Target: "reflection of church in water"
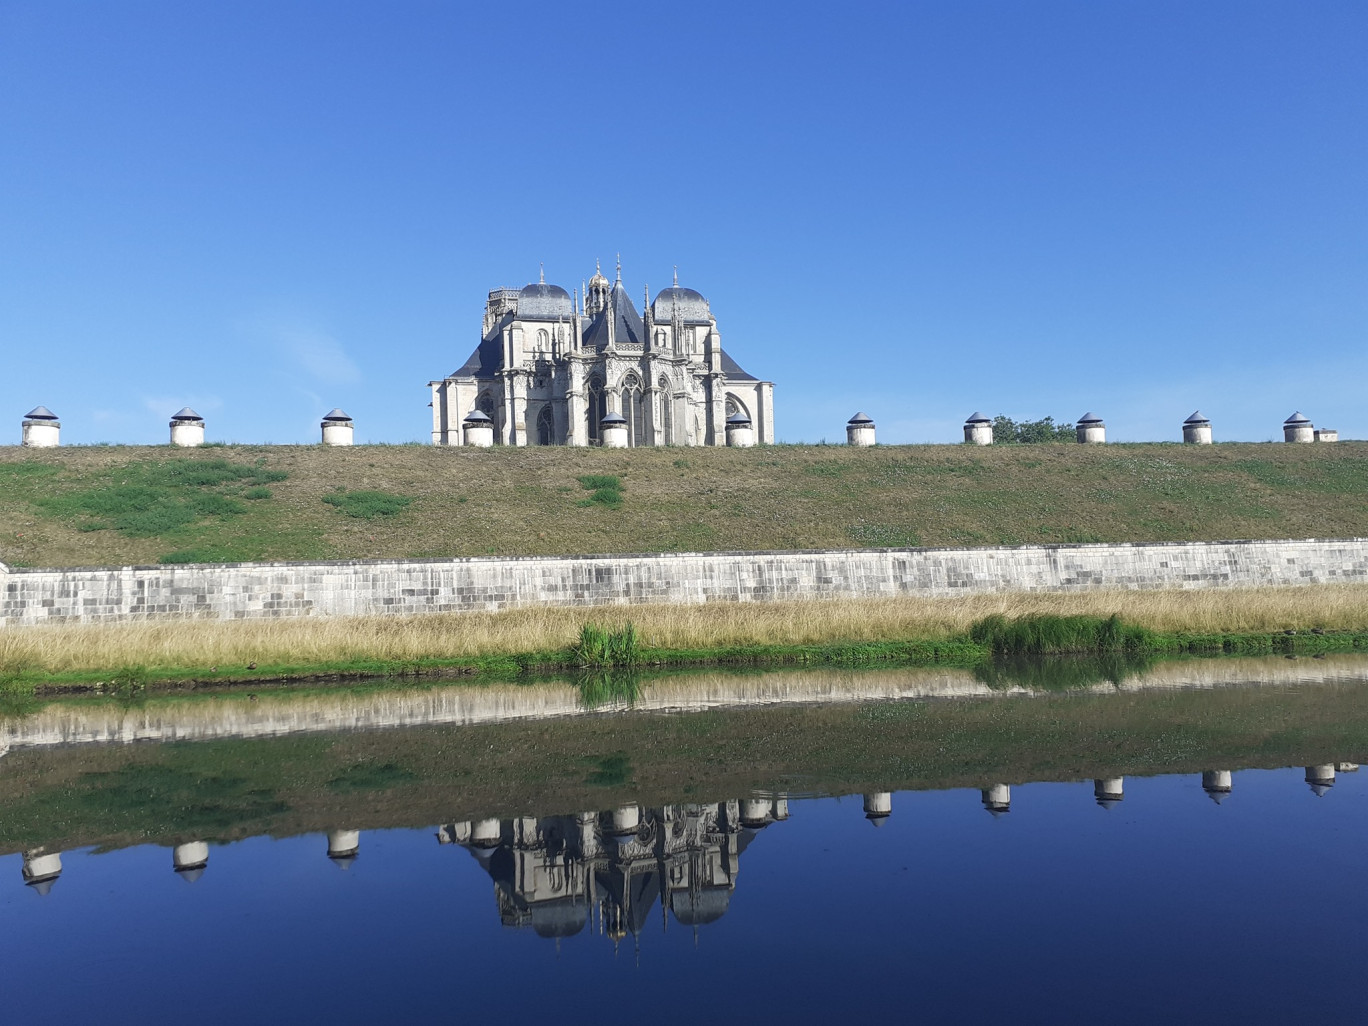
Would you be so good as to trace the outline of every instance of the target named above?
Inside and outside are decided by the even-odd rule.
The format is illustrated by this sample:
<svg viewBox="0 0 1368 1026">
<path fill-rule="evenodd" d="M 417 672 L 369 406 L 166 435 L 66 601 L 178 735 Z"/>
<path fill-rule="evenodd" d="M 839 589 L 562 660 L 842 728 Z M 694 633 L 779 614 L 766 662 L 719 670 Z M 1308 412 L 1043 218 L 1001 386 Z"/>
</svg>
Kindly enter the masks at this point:
<svg viewBox="0 0 1368 1026">
<path fill-rule="evenodd" d="M 759 831 L 773 822 L 788 818 L 788 800 L 782 796 L 650 809 L 627 805 L 611 812 L 456 823 L 442 828 L 438 839 L 466 847 L 494 880 L 496 901 L 504 926 L 530 927 L 543 937 L 575 936 L 588 927 L 617 941 L 630 934 L 638 938 L 655 914 L 664 928 L 671 914 L 679 924 L 694 929 L 719 919 L 727 910 L 736 885 L 740 856 Z"/>
</svg>

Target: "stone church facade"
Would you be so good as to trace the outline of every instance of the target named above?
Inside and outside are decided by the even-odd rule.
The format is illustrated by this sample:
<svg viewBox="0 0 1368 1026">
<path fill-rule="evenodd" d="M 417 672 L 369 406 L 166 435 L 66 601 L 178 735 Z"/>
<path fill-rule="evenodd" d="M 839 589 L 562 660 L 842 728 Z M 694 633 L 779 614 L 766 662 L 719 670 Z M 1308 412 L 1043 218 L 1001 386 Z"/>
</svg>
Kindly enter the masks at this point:
<svg viewBox="0 0 1368 1026">
<path fill-rule="evenodd" d="M 520 290 L 495 288 L 488 295 L 480 343 L 467 361 L 447 378 L 430 382 L 434 445 L 466 445 L 463 425 L 476 409 L 492 420 L 495 442 L 510 445 L 601 445 L 603 417 L 617 414 L 626 420 L 628 445 L 726 445 L 726 421 L 739 415 L 750 420 L 756 443 L 773 442 L 773 383 L 750 376 L 722 349 L 720 332 L 705 297 L 676 283 L 660 292 L 652 303 L 644 294 L 644 314 L 640 314 L 622 285 L 620 265 L 612 283 L 599 271 L 575 296 L 543 279 Z"/>
</svg>

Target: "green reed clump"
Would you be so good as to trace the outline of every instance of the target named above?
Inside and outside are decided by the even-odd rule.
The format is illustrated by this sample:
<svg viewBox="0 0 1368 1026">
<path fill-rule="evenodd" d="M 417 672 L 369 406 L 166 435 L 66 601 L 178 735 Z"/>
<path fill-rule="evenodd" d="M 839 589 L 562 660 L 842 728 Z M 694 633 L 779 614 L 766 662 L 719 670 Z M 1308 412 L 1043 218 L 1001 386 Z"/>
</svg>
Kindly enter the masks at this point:
<svg viewBox="0 0 1368 1026">
<path fill-rule="evenodd" d="M 1036 656 L 1002 656 L 986 660 L 973 668 L 975 677 L 995 689 L 1019 686 L 1042 691 L 1062 691 L 1103 683 L 1120 684 L 1130 677 L 1149 669 L 1156 659 L 1147 653 L 1114 652 Z"/>
<path fill-rule="evenodd" d="M 640 637 L 633 623 L 629 622 L 619 630 L 609 630 L 594 624 L 587 624 L 582 627 L 579 642 L 572 648 L 572 654 L 577 665 L 588 667 L 621 667 L 637 665 L 642 661 Z"/>
<path fill-rule="evenodd" d="M 1069 616 L 1037 614 L 1009 618 L 996 613 L 977 621 L 970 629 L 971 640 L 989 649 L 995 656 L 1042 655 L 1077 653 L 1137 652 L 1155 649 L 1157 645 L 1154 635 L 1148 629 L 1123 623 L 1119 616 L 1102 617 L 1085 615 Z"/>
<path fill-rule="evenodd" d="M 612 702 L 623 701 L 631 708 L 641 693 L 641 682 L 639 674 L 635 671 L 605 670 L 587 670 L 579 674 L 576 681 L 584 709 L 593 709 Z"/>
<path fill-rule="evenodd" d="M 621 505 L 623 487 L 620 478 L 614 475 L 584 475 L 577 478 L 582 488 L 592 494 L 578 504 L 584 508 L 595 504 L 615 509 Z"/>
</svg>

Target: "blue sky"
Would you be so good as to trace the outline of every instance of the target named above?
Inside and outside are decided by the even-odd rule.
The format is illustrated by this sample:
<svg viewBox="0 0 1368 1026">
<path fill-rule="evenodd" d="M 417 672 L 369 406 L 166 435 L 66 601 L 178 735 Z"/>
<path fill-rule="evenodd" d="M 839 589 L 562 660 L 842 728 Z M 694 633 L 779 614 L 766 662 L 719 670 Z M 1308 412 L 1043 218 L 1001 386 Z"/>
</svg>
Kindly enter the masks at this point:
<svg viewBox="0 0 1368 1026">
<path fill-rule="evenodd" d="M 164 442 L 168 415 L 188 403 L 205 415 L 211 440 L 316 442 L 320 414 L 339 404 L 356 418 L 358 441 L 428 440 L 427 382 L 456 369 L 476 343 L 486 290 L 546 278 L 572 288 L 620 251 L 628 290 L 668 285 L 672 267 L 711 300 L 727 349 L 752 373 L 774 380 L 780 440 L 837 440 L 856 409 L 874 416 L 883 442 L 955 441 L 969 412 L 1074 420 L 1087 409 L 1105 416 L 1112 440 L 1178 440 L 1180 421 L 1199 406 L 1222 439 L 1269 440 L 1294 408 L 1349 437 L 1368 437 L 1368 140 L 1368 4 L 1353 2 L 991 2 L 473 5 L 451 2 L 87 2 L 7 0 L 0 6 L 0 443 L 17 442 L 21 415 L 41 402 L 62 416 L 65 442 Z"/>
</svg>

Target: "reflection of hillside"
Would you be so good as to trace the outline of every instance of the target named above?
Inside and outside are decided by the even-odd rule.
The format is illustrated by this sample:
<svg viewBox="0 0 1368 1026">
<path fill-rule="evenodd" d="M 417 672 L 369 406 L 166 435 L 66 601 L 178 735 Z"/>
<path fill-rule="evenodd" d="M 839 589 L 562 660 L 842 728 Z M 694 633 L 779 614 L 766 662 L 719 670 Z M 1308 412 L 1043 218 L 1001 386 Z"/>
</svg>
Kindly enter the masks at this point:
<svg viewBox="0 0 1368 1026">
<path fill-rule="evenodd" d="M 616 942 L 629 935 L 639 938 L 658 904 L 663 928 L 671 914 L 679 924 L 695 929 L 718 919 L 727 911 L 737 880 L 740 855 L 761 828 L 788 817 L 788 800 L 783 796 L 646 809 L 628 805 L 610 812 L 456 823 L 441 828 L 439 841 L 465 846 L 493 879 L 500 920 L 508 927 L 530 927 L 543 937 L 578 935 L 587 925 Z"/>
</svg>

